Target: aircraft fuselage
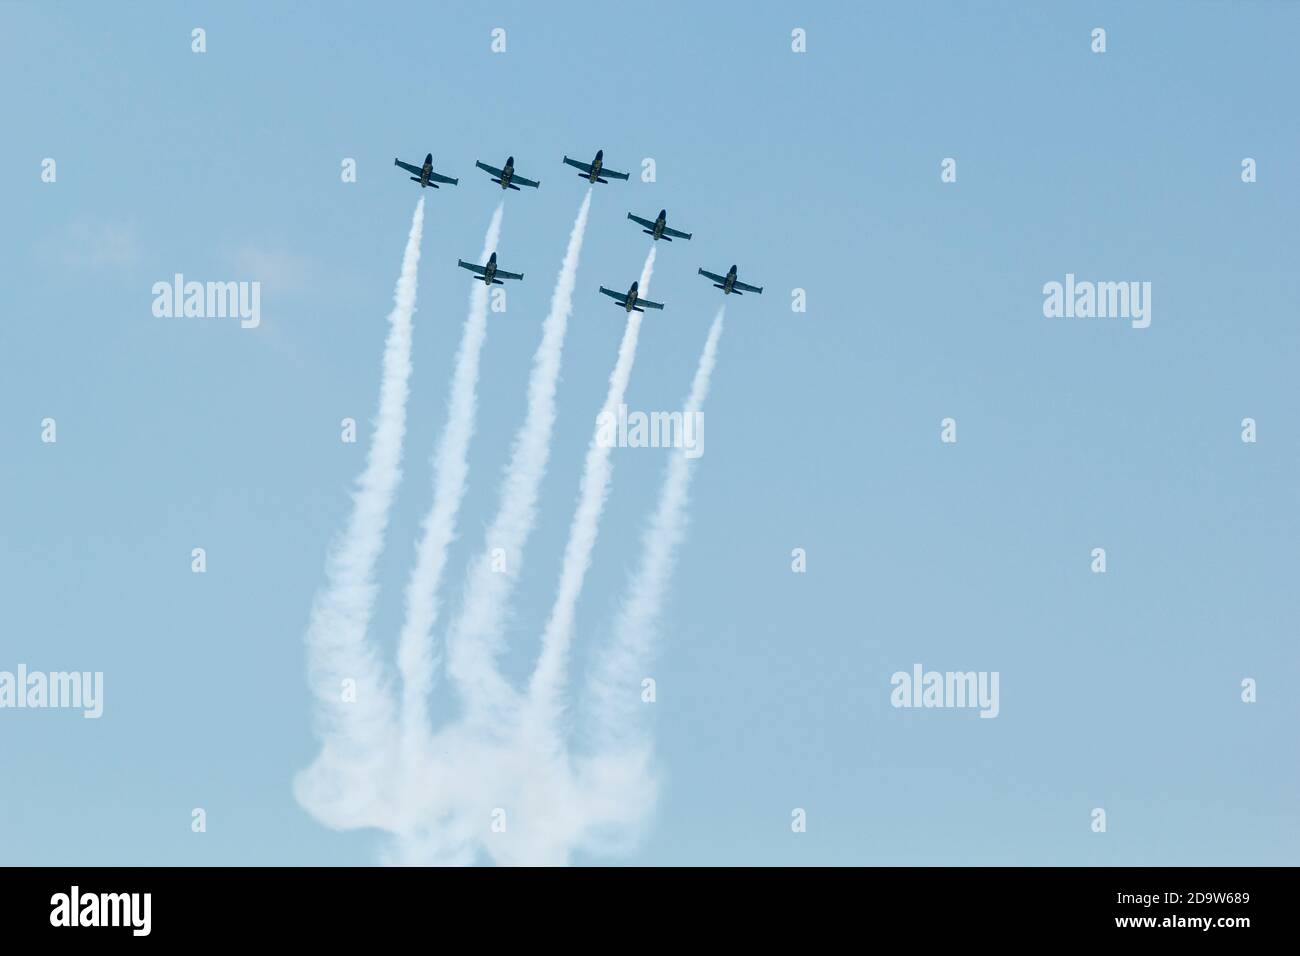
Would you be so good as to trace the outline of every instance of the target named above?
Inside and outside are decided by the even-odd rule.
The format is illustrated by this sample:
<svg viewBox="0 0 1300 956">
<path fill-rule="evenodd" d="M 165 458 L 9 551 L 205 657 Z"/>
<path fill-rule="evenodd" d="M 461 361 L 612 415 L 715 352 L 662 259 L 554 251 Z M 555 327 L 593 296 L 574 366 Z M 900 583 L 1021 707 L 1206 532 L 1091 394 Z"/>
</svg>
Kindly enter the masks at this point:
<svg viewBox="0 0 1300 956">
<path fill-rule="evenodd" d="M 428 186 L 432 172 L 432 154 L 427 154 L 421 170 L 420 181 L 422 188 Z"/>
<path fill-rule="evenodd" d="M 662 210 L 655 222 L 654 229 L 652 235 L 654 240 L 658 240 L 662 238 L 666 223 L 666 210 Z"/>
</svg>

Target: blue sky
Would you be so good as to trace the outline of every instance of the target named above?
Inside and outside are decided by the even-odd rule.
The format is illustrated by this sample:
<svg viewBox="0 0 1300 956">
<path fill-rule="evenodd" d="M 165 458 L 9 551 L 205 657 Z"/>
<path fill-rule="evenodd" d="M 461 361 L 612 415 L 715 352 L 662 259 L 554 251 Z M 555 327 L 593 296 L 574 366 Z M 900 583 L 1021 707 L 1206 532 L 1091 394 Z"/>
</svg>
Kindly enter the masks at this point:
<svg viewBox="0 0 1300 956">
<path fill-rule="evenodd" d="M 635 409 L 679 408 L 720 296 L 694 271 L 739 268 L 764 294 L 729 303 L 689 519 L 660 636 L 653 724 L 664 790 L 643 844 L 617 861 L 654 864 L 1283 864 L 1297 862 L 1297 477 L 1295 224 L 1300 208 L 1293 49 L 1300 9 L 1290 4 L 658 4 L 592 14 L 505 2 L 485 11 L 350 7 L 305 18 L 287 4 L 0 5 L 0 71 L 6 92 L 0 344 L 0 668 L 104 671 L 105 716 L 94 722 L 67 711 L 0 711 L 0 863 L 369 864 L 376 836 L 325 830 L 294 802 L 290 781 L 315 755 L 302 633 L 366 446 L 338 442 L 339 419 L 373 416 L 385 322 L 417 189 L 391 163 L 425 156 L 462 183 L 428 195 L 404 474 L 382 563 L 374 638 L 390 653 L 467 296 L 455 259 L 475 256 L 500 194 L 472 164 L 512 156 L 541 189 L 506 197 L 501 264 L 528 276 L 488 328 L 469 486 L 450 568 L 454 589 L 490 518 L 564 242 L 585 188 L 560 159 L 604 152 L 632 181 L 596 187 L 566 347 L 550 468 L 509 635 L 508 669 L 524 677 L 555 587 L 585 450 L 622 331 L 622 316 L 595 289 L 633 281 L 648 243 L 624 215 L 667 211 L 694 239 L 659 249 L 652 294 L 668 308 L 646 319 L 627 401 Z M 661 452 L 616 453 L 613 489 L 578 612 L 578 668 L 607 631 L 664 472 Z M 262 326 L 153 317 L 151 285 L 178 272 L 197 279 L 262 281 Z M 891 708 L 889 676 L 918 662 L 932 669 L 1000 672 L 1001 714 Z M 1152 324 L 1044 318 L 1042 286 L 1071 272 L 1083 279 L 1152 282 Z M 191 548 L 207 549 L 208 573 L 190 573 Z M 190 833 L 191 808 L 207 809 L 208 833 Z M 957 419 L 958 443 L 940 443 L 942 418 Z M 1107 549 L 1107 574 L 1090 573 L 1092 548 Z M 39 441 L 43 418 L 58 420 L 58 443 Z M 1090 30 L 1107 29 L 1107 53 L 1090 52 Z M 207 30 L 207 53 L 190 52 L 191 28 Z M 957 183 L 939 182 L 944 157 L 957 159 Z M 1258 161 L 1258 183 L 1241 182 L 1242 158 Z M 358 182 L 339 181 L 343 158 L 356 158 Z M 1258 442 L 1240 441 L 1242 418 L 1258 421 Z M 1240 701 L 1242 679 L 1258 681 L 1258 703 Z M 1107 833 L 1090 831 L 1092 808 L 1106 808 Z M 790 52 L 793 28 L 807 30 L 807 53 Z M 790 571 L 794 547 L 807 549 L 807 573 Z M 808 811 L 807 833 L 790 831 L 794 807 Z M 493 28 L 506 29 L 507 52 L 489 51 Z M 794 288 L 807 289 L 808 312 L 791 312 Z M 57 160 L 57 183 L 40 181 L 44 158 Z M 656 160 L 657 182 L 638 178 L 644 157 Z"/>
</svg>

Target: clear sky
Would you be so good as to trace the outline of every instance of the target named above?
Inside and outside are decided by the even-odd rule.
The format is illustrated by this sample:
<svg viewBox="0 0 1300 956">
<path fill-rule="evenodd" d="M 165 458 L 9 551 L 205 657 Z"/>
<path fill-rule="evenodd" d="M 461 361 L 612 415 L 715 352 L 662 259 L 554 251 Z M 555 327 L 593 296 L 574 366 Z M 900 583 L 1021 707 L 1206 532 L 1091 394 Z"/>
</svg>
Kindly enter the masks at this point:
<svg viewBox="0 0 1300 956">
<path fill-rule="evenodd" d="M 501 266 L 527 274 L 489 325 L 461 531 L 449 567 L 450 595 L 491 519 L 539 328 L 584 186 L 560 158 L 604 155 L 633 179 L 596 187 L 566 347 L 550 469 L 509 632 L 511 676 L 524 676 L 553 595 L 586 448 L 624 324 L 597 286 L 628 287 L 649 243 L 624 216 L 668 213 L 694 239 L 660 247 L 651 296 L 668 307 L 647 317 L 627 398 L 632 409 L 679 409 L 721 294 L 695 273 L 732 265 L 765 293 L 729 301 L 684 541 L 659 637 L 653 724 L 664 789 L 642 844 L 614 861 L 654 864 L 1295 864 L 1300 856 L 1297 667 L 1297 224 L 1300 150 L 1295 113 L 1300 6 L 1284 3 L 629 4 L 614 10 L 505 2 L 489 5 L 159 4 L 0 4 L 0 71 L 6 104 L 0 163 L 0 669 L 103 671 L 104 714 L 0 709 L 0 863 L 363 864 L 375 861 L 375 834 L 326 830 L 295 803 L 291 780 L 316 754 L 302 634 L 367 443 L 393 286 L 418 189 L 391 162 L 425 157 L 461 183 L 427 195 L 404 479 L 391 520 L 373 636 L 391 654 L 469 286 L 455 259 L 475 256 L 500 193 L 473 164 L 514 159 L 542 188 L 506 196 Z M 664 470 L 663 452 L 616 450 L 612 491 L 577 616 L 579 670 L 608 630 Z M 153 317 L 151 285 L 180 273 L 191 279 L 262 282 L 261 324 Z M 913 667 L 1000 673 L 1000 714 L 892 708 L 890 675 Z M 1044 317 L 1042 286 L 1070 273 L 1082 280 L 1151 282 L 1152 323 Z M 359 443 L 339 442 L 340 419 L 361 422 Z M 206 548 L 208 572 L 191 574 L 192 548 Z M 940 442 L 941 419 L 956 419 L 957 443 Z M 207 833 L 190 832 L 193 807 L 207 810 Z M 207 53 L 191 52 L 192 28 L 206 29 Z M 41 442 L 42 419 L 57 420 L 57 443 Z M 1091 52 L 1093 27 L 1106 28 L 1106 53 Z M 807 811 L 807 833 L 791 832 L 792 809 Z M 1241 182 L 1244 157 L 1256 159 L 1258 182 Z M 806 29 L 807 53 L 791 52 L 793 29 Z M 357 183 L 341 182 L 343 159 L 356 159 Z M 806 549 L 807 572 L 791 572 L 793 548 Z"/>
</svg>

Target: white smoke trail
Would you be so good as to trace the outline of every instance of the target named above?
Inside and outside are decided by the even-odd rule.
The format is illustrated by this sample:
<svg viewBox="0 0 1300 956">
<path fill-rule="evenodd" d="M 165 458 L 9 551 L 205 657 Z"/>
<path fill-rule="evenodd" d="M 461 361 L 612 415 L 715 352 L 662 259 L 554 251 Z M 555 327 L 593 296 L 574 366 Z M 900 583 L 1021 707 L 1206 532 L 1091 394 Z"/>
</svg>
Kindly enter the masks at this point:
<svg viewBox="0 0 1300 956">
<path fill-rule="evenodd" d="M 309 681 L 316 700 L 317 730 L 323 749 L 313 764 L 297 775 L 294 786 L 297 800 L 318 819 L 333 827 L 366 825 L 385 815 L 379 804 L 381 784 L 394 756 L 389 745 L 394 725 L 394 706 L 383 668 L 366 639 L 377 589 L 374 579 L 375 564 L 383 546 L 391 503 L 401 476 L 401 460 L 411 368 L 412 318 L 415 308 L 424 206 L 422 198 L 415 209 L 395 291 L 383 361 L 379 406 L 366 464 L 353 495 L 353 510 L 346 528 L 327 556 L 326 589 L 315 598 L 307 635 Z"/>
<path fill-rule="evenodd" d="M 602 751 L 632 751 L 632 716 L 640 705 L 640 681 L 649 662 L 655 631 L 678 545 L 684 534 L 685 515 L 693 464 L 683 451 L 675 451 L 670 458 L 657 506 L 644 531 L 642 553 L 638 569 L 629 578 L 628 592 L 616 618 L 611 645 L 604 649 L 592 671 L 588 689 L 595 732 Z M 719 310 L 713 321 L 684 408 L 684 419 L 702 410 L 708 391 L 723 323 L 724 309 Z"/>
<path fill-rule="evenodd" d="M 406 616 L 398 643 L 398 663 L 403 682 L 401 721 L 404 759 L 414 759 L 420 741 L 429 731 L 427 702 L 432 686 L 436 657 L 432 644 L 432 633 L 439 609 L 437 594 L 456 527 L 456 518 L 466 489 L 468 470 L 468 447 L 474 431 L 480 358 L 486 335 L 489 289 L 483 282 L 474 282 L 449 392 L 447 421 L 433 460 L 435 476 L 433 503 L 425 518 L 406 592 Z M 479 262 L 485 262 L 498 246 L 504 203 L 500 203 L 492 215 Z"/>
<path fill-rule="evenodd" d="M 591 558 L 611 476 L 610 447 L 598 439 L 603 421 L 609 416 L 616 416 L 624 398 L 634 362 L 642 313 L 630 312 L 614 369 L 611 374 L 606 399 L 597 420 L 596 432 L 590 442 L 581 479 L 578 506 L 572 521 L 556 597 L 542 637 L 542 647 L 530 686 L 530 703 L 537 707 L 544 726 L 554 729 L 558 715 L 558 697 L 564 686 L 566 657 L 572 635 L 576 605 Z M 652 244 L 638 283 L 638 296 L 647 295 L 655 259 L 655 248 Z"/>
<path fill-rule="evenodd" d="M 535 523 L 538 492 L 547 465 L 555 416 L 555 394 L 579 261 L 591 200 L 589 187 L 572 229 L 529 378 L 527 416 L 515 437 L 510 461 L 506 468 L 499 509 L 486 535 L 484 552 L 477 556 L 470 568 L 463 605 L 448 640 L 448 670 L 460 688 L 467 710 L 476 715 L 511 704 L 514 694 L 495 666 L 509 594 L 520 572 L 525 544 Z M 491 555 L 497 548 L 505 561 L 504 571 L 494 567 Z"/>
</svg>

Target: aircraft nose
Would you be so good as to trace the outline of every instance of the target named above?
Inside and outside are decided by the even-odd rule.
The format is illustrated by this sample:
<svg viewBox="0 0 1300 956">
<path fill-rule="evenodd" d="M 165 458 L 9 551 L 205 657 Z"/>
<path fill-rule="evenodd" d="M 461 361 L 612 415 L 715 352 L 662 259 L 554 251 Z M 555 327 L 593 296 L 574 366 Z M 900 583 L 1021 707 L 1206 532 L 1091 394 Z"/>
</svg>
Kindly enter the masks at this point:
<svg viewBox="0 0 1300 956">
<path fill-rule="evenodd" d="M 596 158 L 599 159 L 603 158 L 603 149 L 599 149 L 596 154 Z"/>
<path fill-rule="evenodd" d="M 507 165 L 513 165 L 513 156 L 509 156 L 507 161 Z"/>
</svg>

